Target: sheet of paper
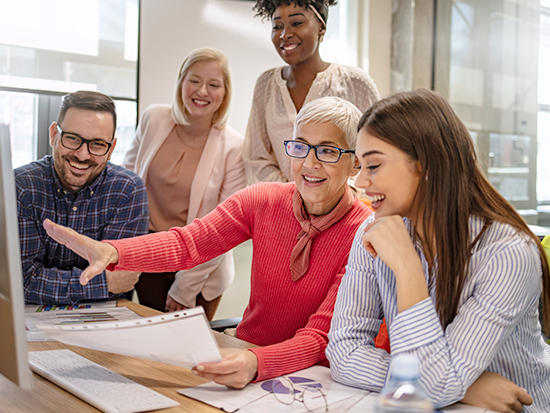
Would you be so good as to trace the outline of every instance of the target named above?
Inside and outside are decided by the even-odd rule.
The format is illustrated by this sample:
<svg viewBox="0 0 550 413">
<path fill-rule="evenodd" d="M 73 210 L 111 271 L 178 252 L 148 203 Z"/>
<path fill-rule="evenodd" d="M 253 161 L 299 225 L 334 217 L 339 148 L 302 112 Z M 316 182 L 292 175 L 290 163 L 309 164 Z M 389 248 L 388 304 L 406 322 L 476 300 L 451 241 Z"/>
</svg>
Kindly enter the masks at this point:
<svg viewBox="0 0 550 413">
<path fill-rule="evenodd" d="M 141 319 L 142 317 L 126 307 L 98 306 L 93 305 L 91 306 L 80 306 L 69 310 L 65 309 L 29 311 L 25 313 L 25 322 L 27 330 L 27 341 L 55 341 L 40 329 L 37 325 L 70 325 L 87 324 L 99 322 L 118 321 L 124 321 L 136 319 Z"/>
<path fill-rule="evenodd" d="M 307 411 L 303 403 L 296 401 L 289 405 L 279 402 L 272 393 L 274 379 L 247 385 L 244 389 L 236 390 L 211 382 L 195 387 L 179 390 L 180 394 L 196 399 L 228 412 L 257 412 L 261 411 L 274 412 L 303 412 Z M 287 375 L 295 384 L 295 390 L 300 391 L 300 387 L 306 385 L 319 388 L 325 396 L 329 407 L 342 409 L 345 405 L 344 412 L 370 392 L 342 385 L 333 381 L 328 368 L 320 366 L 316 366 Z"/>
<path fill-rule="evenodd" d="M 146 359 L 188 368 L 204 362 L 220 362 L 221 358 L 217 344 L 201 306 L 191 309 L 128 321 L 61 325 L 48 325 L 40 324 L 36 326 L 51 337 L 66 344 Z"/>
</svg>

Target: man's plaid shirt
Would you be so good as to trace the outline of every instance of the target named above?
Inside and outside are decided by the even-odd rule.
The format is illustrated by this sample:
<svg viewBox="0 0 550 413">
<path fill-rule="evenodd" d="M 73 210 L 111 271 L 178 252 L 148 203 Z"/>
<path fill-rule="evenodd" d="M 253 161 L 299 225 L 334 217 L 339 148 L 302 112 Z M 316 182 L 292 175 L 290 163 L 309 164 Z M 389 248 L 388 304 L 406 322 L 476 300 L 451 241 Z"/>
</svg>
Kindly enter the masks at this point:
<svg viewBox="0 0 550 413">
<path fill-rule="evenodd" d="M 26 303 L 49 304 L 72 304 L 82 300 L 98 300 L 113 297 L 108 291 L 105 273 L 96 277 L 85 286 L 80 285 L 79 278 L 82 270 L 88 266 L 88 262 L 49 237 L 43 228 L 42 223 L 47 218 L 54 222 L 71 228 L 96 240 L 128 238 L 148 233 L 149 222 L 147 196 L 144 183 L 137 175 L 121 167 L 109 163 L 100 175 L 88 186 L 79 191 L 76 196 L 64 190 L 54 170 L 52 156 L 46 156 L 40 160 L 16 169 L 15 173 L 21 252 L 25 299 Z"/>
</svg>

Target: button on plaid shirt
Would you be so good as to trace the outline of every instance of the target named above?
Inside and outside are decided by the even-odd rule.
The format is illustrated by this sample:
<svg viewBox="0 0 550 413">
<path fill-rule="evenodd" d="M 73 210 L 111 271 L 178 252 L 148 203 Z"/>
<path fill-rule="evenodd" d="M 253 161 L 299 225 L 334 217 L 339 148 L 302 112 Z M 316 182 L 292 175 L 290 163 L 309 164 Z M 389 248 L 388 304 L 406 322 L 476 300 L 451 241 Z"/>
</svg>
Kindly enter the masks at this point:
<svg viewBox="0 0 550 413">
<path fill-rule="evenodd" d="M 97 240 L 126 238 L 146 234 L 148 230 L 149 222 L 147 197 L 144 183 L 137 175 L 118 166 L 108 163 L 102 173 L 88 186 L 79 191 L 76 196 L 64 190 L 54 170 L 52 156 L 46 156 L 40 160 L 16 169 L 15 173 L 21 252 L 25 299 L 26 303 L 47 304 L 73 304 L 82 300 L 99 300 L 115 297 L 108 292 L 105 273 L 98 275 L 85 286 L 80 285 L 79 278 L 82 270 L 88 266 L 88 262 L 64 246 L 59 244 L 48 236 L 41 224 L 46 218 Z"/>
</svg>

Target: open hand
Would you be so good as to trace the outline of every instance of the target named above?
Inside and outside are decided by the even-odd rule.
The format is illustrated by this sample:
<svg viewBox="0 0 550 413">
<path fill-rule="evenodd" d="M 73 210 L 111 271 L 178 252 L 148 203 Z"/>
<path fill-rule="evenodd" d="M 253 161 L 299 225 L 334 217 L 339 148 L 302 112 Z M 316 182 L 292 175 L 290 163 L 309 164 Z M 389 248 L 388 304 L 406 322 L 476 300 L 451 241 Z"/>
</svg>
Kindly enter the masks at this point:
<svg viewBox="0 0 550 413">
<path fill-rule="evenodd" d="M 465 396 L 461 401 L 462 403 L 487 409 L 498 412 L 514 413 L 523 411 L 523 405 L 532 405 L 533 399 L 525 390 L 499 374 L 491 372 L 484 372 L 468 389 Z"/>
<path fill-rule="evenodd" d="M 216 363 L 206 363 L 200 364 L 192 369 L 193 372 L 204 378 L 226 386 L 239 389 L 245 387 L 249 382 L 253 380 L 257 373 L 258 363 L 256 356 L 252 351 L 244 350 L 229 355 L 224 358 L 222 362 Z"/>
<path fill-rule="evenodd" d="M 89 265 L 82 273 L 80 277 L 80 284 L 85 285 L 93 278 L 97 275 L 103 273 L 109 264 L 113 264 L 118 262 L 118 252 L 115 247 L 109 244 L 96 241 L 84 235 L 79 234 L 70 228 L 53 223 L 50 219 L 46 219 L 43 223 L 44 228 L 50 237 L 59 243 L 65 246 L 88 261 Z"/>
</svg>

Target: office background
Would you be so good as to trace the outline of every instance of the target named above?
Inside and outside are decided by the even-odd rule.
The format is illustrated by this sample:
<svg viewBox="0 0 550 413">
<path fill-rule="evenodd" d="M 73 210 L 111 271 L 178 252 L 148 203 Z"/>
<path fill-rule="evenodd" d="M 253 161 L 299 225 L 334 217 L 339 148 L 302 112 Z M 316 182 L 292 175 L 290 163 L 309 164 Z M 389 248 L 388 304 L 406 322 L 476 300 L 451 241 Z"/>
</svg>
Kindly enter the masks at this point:
<svg viewBox="0 0 550 413">
<path fill-rule="evenodd" d="M 341 0 L 330 11 L 328 30 L 320 52 L 324 60 L 359 66 L 369 72 L 383 96 L 420 87 L 432 88 L 444 94 L 470 130 L 489 180 L 520 212 L 528 223 L 550 226 L 550 0 Z M 49 153 L 47 127 L 56 118 L 61 95 L 80 89 L 97 90 L 115 98 L 119 120 L 117 151 L 113 157 L 115 163 L 120 162 L 132 138 L 138 116 L 150 103 L 171 103 L 175 77 L 184 56 L 197 47 L 212 46 L 224 51 L 230 59 L 235 87 L 229 124 L 244 135 L 255 80 L 263 70 L 284 64 L 273 49 L 270 38 L 270 22 L 255 18 L 251 0 L 21 0 L 14 2 L 0 0 L 0 122 L 9 124 L 12 138 L 12 158 L 14 166 L 20 166 Z M 237 278 L 222 300 L 216 318 L 240 316 L 248 300 L 248 282 L 251 245 L 245 243 L 236 250 Z"/>
</svg>

